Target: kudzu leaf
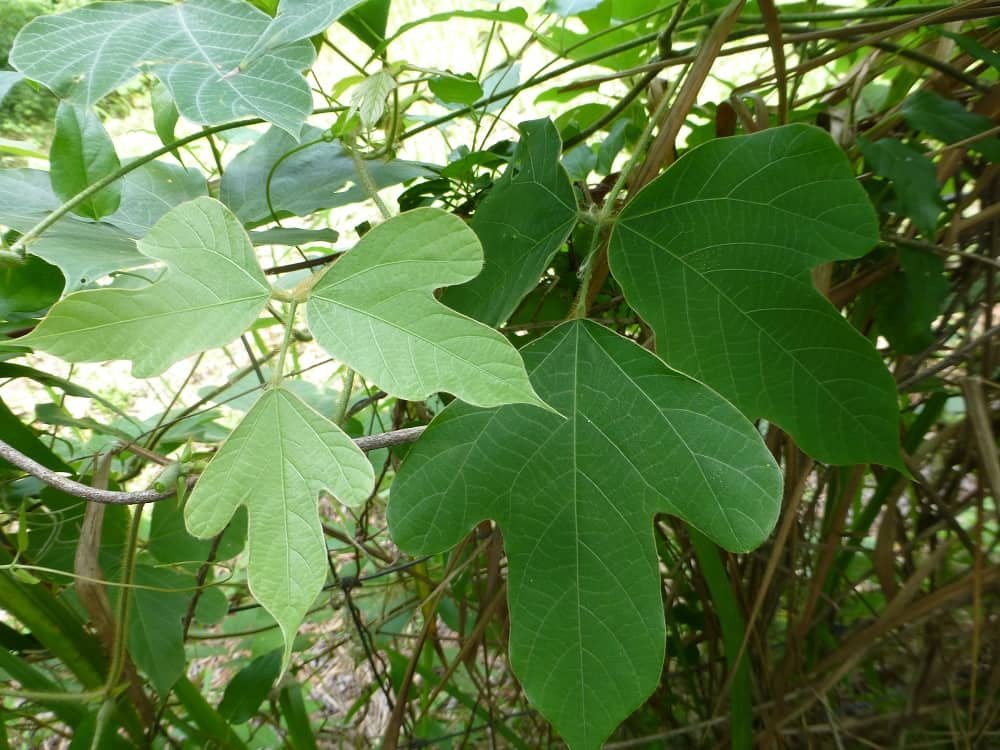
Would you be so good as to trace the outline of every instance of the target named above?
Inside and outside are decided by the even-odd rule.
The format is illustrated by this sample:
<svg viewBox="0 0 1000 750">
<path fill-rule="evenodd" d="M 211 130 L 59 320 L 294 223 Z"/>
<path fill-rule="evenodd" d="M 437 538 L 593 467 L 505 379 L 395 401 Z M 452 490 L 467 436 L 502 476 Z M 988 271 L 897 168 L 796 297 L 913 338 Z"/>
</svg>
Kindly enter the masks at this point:
<svg viewBox="0 0 1000 750">
<path fill-rule="evenodd" d="M 183 3 L 136 0 L 129 2 L 99 2 L 58 14 L 41 16 L 28 23 L 16 37 L 10 62 L 26 76 L 44 84 L 59 96 L 79 106 L 88 107 L 144 70 L 155 74 L 169 90 L 181 114 L 194 122 L 211 125 L 249 116 L 268 120 L 296 137 L 312 107 L 312 95 L 302 72 L 312 64 L 316 51 L 306 39 L 249 54 L 272 25 L 272 18 L 242 0 L 187 0 Z M 283 21 L 278 28 L 289 29 Z"/>
<path fill-rule="evenodd" d="M 221 532 L 241 505 L 247 507 L 249 552 L 248 583 L 253 596 L 277 620 L 284 638 L 284 666 L 288 663 L 295 634 L 324 584 L 327 572 L 326 549 L 318 512 L 318 494 L 325 489 L 347 506 L 363 504 L 374 487 L 374 472 L 367 458 L 345 433 L 286 389 L 276 388 L 266 391 L 237 426 L 202 475 L 184 509 L 187 528 L 196 537 L 209 538 Z"/>
<path fill-rule="evenodd" d="M 218 201 L 205 197 L 180 205 L 163 216 L 137 246 L 147 258 L 164 262 L 168 267 L 159 280 L 139 289 L 97 289 L 75 292 L 56 304 L 33 332 L 18 341 L 73 362 L 131 359 L 136 377 L 152 377 L 188 355 L 230 343 L 255 321 L 270 297 L 270 289 L 258 265 L 249 238 L 237 219 Z"/>
<path fill-rule="evenodd" d="M 873 347 L 813 287 L 809 270 L 822 263 L 864 255 L 878 240 L 876 216 L 844 155 L 825 132 L 809 126 L 791 125 L 744 136 L 719 139 L 693 149 L 638 194 L 621 213 L 610 238 L 609 263 L 630 305 L 654 328 L 657 350 L 667 363 L 715 388 L 751 418 L 765 417 L 788 431 L 805 452 L 823 461 L 841 464 L 875 462 L 900 467 L 895 383 Z"/>
<path fill-rule="evenodd" d="M 522 122 L 519 128 L 522 135 L 509 168 L 493 187 L 475 213 L 471 226 L 482 242 L 485 262 L 482 272 L 469 282 L 447 289 L 442 299 L 454 309 L 489 325 L 499 325 L 506 321 L 521 301 L 539 282 L 553 256 L 571 232 L 577 217 L 576 198 L 568 176 L 560 163 L 561 142 L 557 130 L 549 119 Z"/>
<path fill-rule="evenodd" d="M 443 102 L 464 105 L 472 104 L 482 97 L 483 93 L 481 86 L 475 76 L 469 73 L 461 74 L 449 73 L 449 74 L 435 76 L 428 81 L 428 86 L 434 95 Z"/>
<path fill-rule="evenodd" d="M 396 397 L 418 401 L 442 390 L 481 407 L 514 402 L 543 405 L 532 388 L 519 355 L 509 342 L 496 331 L 451 310 L 433 298 L 434 289 L 470 280 L 482 267 L 482 249 L 474 232 L 458 217 L 435 208 L 421 208 L 398 215 L 369 231 L 350 252 L 341 257 L 312 289 L 307 306 L 309 325 L 320 347 Z"/>
<path fill-rule="evenodd" d="M 64 102 L 59 105 L 56 115 L 56 126 L 49 157 L 51 168 L 50 177 L 55 194 L 63 202 L 68 201 L 98 180 L 120 169 L 120 164 L 113 142 L 95 113 Z M 121 198 L 121 183 L 116 181 L 85 200 L 74 209 L 76 213 L 94 219 L 99 219 L 114 212 L 118 208 Z"/>
<path fill-rule="evenodd" d="M 674 370 L 636 344 L 592 322 L 576 321 L 564 324 L 521 350 L 537 392 L 564 416 L 515 404 L 486 410 L 454 403 L 439 414 L 407 455 L 392 486 L 388 515 L 391 536 L 402 549 L 414 554 L 437 553 L 452 546 L 484 519 L 494 519 L 502 529 L 509 568 L 510 661 L 528 697 L 574 749 L 595 748 L 656 688 L 663 666 L 665 633 L 662 598 L 652 524 L 655 513 L 676 515 L 730 550 L 743 551 L 759 545 L 772 530 L 780 506 L 781 475 L 753 425 L 737 409 L 708 387 Z"/>
</svg>

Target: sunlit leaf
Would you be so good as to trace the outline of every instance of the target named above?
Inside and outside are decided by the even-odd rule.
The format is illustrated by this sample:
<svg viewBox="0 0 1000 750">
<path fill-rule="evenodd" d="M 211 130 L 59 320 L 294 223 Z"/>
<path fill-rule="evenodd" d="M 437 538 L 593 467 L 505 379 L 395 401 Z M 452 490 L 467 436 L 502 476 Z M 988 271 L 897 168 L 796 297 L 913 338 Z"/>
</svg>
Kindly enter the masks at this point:
<svg viewBox="0 0 1000 750">
<path fill-rule="evenodd" d="M 57 303 L 34 331 L 19 342 L 72 361 L 131 360 L 136 377 L 149 377 L 160 373 L 176 361 L 202 350 L 226 344 L 238 336 L 255 320 L 268 301 L 271 291 L 256 261 L 248 236 L 234 216 L 220 203 L 207 197 L 188 202 L 168 212 L 139 243 L 139 250 L 151 260 L 163 261 L 168 268 L 157 282 L 137 289 L 96 289 L 77 292 Z"/>
<path fill-rule="evenodd" d="M 352 251 L 341 257 L 312 289 L 308 304 L 309 326 L 321 347 L 393 395 L 410 400 L 420 400 L 442 390 L 470 403 L 486 406 L 515 402 L 541 404 L 530 384 L 518 353 L 501 334 L 448 308 L 433 298 L 434 289 L 470 280 L 482 268 L 482 250 L 476 235 L 460 218 L 435 208 L 421 208 L 397 216 L 370 230 Z"/>
<path fill-rule="evenodd" d="M 645 699 L 658 683 L 664 659 L 663 604 L 652 527 L 655 513 L 675 514 L 730 550 L 749 550 L 762 542 L 773 528 L 780 504 L 781 474 L 752 424 L 713 390 L 669 368 L 650 352 L 594 323 L 578 321 L 565 324 L 522 350 L 532 381 L 541 396 L 564 416 L 524 406 L 504 406 L 487 410 L 456 403 L 441 413 L 409 452 L 393 484 L 388 515 L 393 540 L 413 555 L 447 550 L 487 517 L 498 522 L 509 562 L 510 662 L 528 697 L 574 749 L 595 748 Z"/>
<path fill-rule="evenodd" d="M 374 473 L 370 462 L 345 433 L 284 388 L 267 389 L 223 445 L 201 477 L 187 503 L 184 514 L 189 532 L 204 539 L 221 533 L 239 507 L 246 507 L 249 519 L 249 588 L 256 599 L 279 622 L 285 641 L 284 664 L 288 664 L 295 633 L 325 582 L 328 568 L 325 543 L 318 513 L 319 493 L 325 489 L 346 505 L 355 506 L 365 502 L 374 485 Z"/>
<path fill-rule="evenodd" d="M 788 431 L 808 454 L 831 463 L 876 462 L 899 467 L 898 424 L 895 384 L 875 350 L 813 287 L 809 270 L 822 263 L 864 255 L 878 239 L 875 214 L 842 152 L 824 131 L 804 125 L 791 125 L 750 135 L 716 140 L 692 150 L 630 201 L 617 220 L 610 242 L 609 263 L 629 302 L 655 330 L 657 350 L 667 363 L 711 385 L 752 418 L 764 417 Z"/>
</svg>

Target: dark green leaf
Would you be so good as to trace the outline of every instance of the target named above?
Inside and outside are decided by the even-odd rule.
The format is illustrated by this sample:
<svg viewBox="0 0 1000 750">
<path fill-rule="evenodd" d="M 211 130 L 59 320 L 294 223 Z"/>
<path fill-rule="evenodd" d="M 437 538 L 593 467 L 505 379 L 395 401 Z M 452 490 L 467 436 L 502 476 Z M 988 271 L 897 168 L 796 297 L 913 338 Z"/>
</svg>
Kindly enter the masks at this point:
<svg viewBox="0 0 1000 750">
<path fill-rule="evenodd" d="M 863 155 L 877 174 L 891 180 L 901 211 L 923 235 L 933 240 L 940 214 L 944 211 L 945 205 L 941 197 L 934 164 L 929 158 L 919 151 L 894 138 L 885 138 L 873 143 L 859 137 L 858 145 Z"/>
<path fill-rule="evenodd" d="M 50 152 L 51 178 L 52 187 L 57 197 L 64 202 L 69 200 L 98 180 L 120 169 L 120 163 L 111 139 L 96 115 L 88 109 L 81 109 L 64 102 L 59 106 L 56 116 L 56 128 Z M 116 182 L 106 187 L 77 206 L 74 212 L 93 219 L 99 219 L 112 213 L 118 208 L 121 198 L 121 182 Z"/>
<path fill-rule="evenodd" d="M 765 417 L 787 430 L 806 453 L 831 463 L 876 462 L 900 467 L 895 383 L 874 349 L 813 287 L 809 270 L 822 263 L 865 254 L 878 240 L 876 216 L 843 154 L 825 131 L 802 125 L 790 125 L 750 135 L 716 140 L 693 149 L 637 195 L 622 212 L 611 235 L 609 257 L 611 268 L 628 301 L 655 330 L 657 350 L 670 365 L 711 385 L 752 418 Z"/>
<path fill-rule="evenodd" d="M 476 211 L 471 226 L 482 242 L 485 261 L 483 270 L 470 282 L 447 290 L 442 299 L 454 309 L 492 326 L 503 323 L 527 294 L 536 286 L 554 254 L 566 239 L 576 222 L 577 212 L 575 195 L 567 174 L 559 162 L 561 143 L 554 125 L 547 118 L 520 124 L 521 137 L 511 164 Z"/>
<path fill-rule="evenodd" d="M 233 725 L 243 724 L 254 716 L 269 693 L 280 672 L 281 667 L 282 653 L 279 648 L 255 659 L 235 675 L 227 686 L 217 711 Z"/>
<path fill-rule="evenodd" d="M 185 659 L 182 621 L 194 592 L 195 580 L 194 575 L 182 575 L 168 569 L 139 564 L 135 570 L 135 588 L 132 593 L 128 634 L 128 651 L 138 666 L 150 679 L 158 694 L 164 698 L 184 671 Z"/>
<path fill-rule="evenodd" d="M 873 289 L 875 319 L 880 331 L 899 353 L 916 354 L 934 342 L 931 327 L 939 314 L 948 292 L 949 286 L 942 259 L 930 252 L 900 248 L 900 269 Z"/>
<path fill-rule="evenodd" d="M 949 144 L 970 138 L 994 127 L 995 123 L 989 117 L 968 111 L 958 102 L 928 90 L 921 90 L 911 95 L 903 102 L 902 113 L 910 125 L 927 133 L 939 140 Z M 970 143 L 969 148 L 982 154 L 994 162 L 1000 162 L 1000 139 L 994 136 Z"/>
<path fill-rule="evenodd" d="M 390 5 L 390 0 L 367 0 L 346 15 L 341 20 L 341 24 L 352 32 L 363 42 L 373 49 L 378 47 L 384 41 Z"/>
<path fill-rule="evenodd" d="M 39 315 L 59 298 L 64 286 L 63 276 L 57 268 L 34 256 L 27 256 L 25 262 L 0 269 L 0 320 L 22 320 Z"/>
<path fill-rule="evenodd" d="M 524 406 L 507 406 L 486 410 L 455 403 L 442 412 L 409 452 L 392 486 L 388 517 L 393 540 L 412 555 L 439 552 L 455 544 L 483 519 L 494 519 L 502 529 L 509 568 L 510 660 L 529 698 L 574 748 L 595 748 L 655 688 L 662 669 L 664 652 L 663 605 L 652 530 L 653 515 L 664 512 L 679 516 L 730 550 L 749 550 L 762 542 L 773 528 L 780 504 L 782 476 L 752 424 L 713 390 L 673 370 L 649 352 L 593 322 L 569 322 L 521 350 L 537 391 L 563 416 Z"/>
<path fill-rule="evenodd" d="M 293 750 L 316 750 L 317 746 L 314 734 L 310 725 L 309 714 L 305 706 L 300 683 L 293 681 L 289 681 L 282 688 L 279 695 L 279 704 L 288 729 L 288 738 Z"/>
</svg>

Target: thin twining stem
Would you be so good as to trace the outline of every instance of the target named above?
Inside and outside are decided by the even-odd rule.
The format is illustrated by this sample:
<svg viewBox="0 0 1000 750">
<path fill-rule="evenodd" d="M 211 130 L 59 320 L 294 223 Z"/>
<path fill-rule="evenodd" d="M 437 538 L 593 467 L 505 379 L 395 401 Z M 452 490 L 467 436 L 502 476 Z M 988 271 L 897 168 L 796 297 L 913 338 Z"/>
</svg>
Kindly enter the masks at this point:
<svg viewBox="0 0 1000 750">
<path fill-rule="evenodd" d="M 120 505 L 133 505 L 159 501 L 176 495 L 176 488 L 165 490 L 148 490 L 125 492 L 99 489 L 74 481 L 59 473 L 55 472 L 22 453 L 4 441 L 0 439 L 0 458 L 6 461 L 48 485 L 67 494 L 93 502 Z M 425 428 L 421 426 L 402 429 L 358 438 L 353 441 L 363 451 L 367 452 L 382 448 L 411 443 L 417 440 Z"/>
</svg>

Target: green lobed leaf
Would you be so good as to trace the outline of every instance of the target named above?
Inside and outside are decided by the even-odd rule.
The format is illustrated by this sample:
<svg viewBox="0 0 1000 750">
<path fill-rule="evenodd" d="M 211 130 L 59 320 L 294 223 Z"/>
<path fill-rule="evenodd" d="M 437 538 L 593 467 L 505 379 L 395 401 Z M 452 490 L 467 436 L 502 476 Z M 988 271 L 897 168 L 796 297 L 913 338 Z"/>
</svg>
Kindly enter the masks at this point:
<svg viewBox="0 0 1000 750">
<path fill-rule="evenodd" d="M 64 275 L 68 292 L 87 285 L 111 272 L 139 267 L 151 263 L 150 259 L 138 251 L 133 240 L 123 232 L 105 223 L 96 223 L 68 214 L 58 221 L 29 246 L 29 252 L 58 267 Z M 60 202 L 52 190 L 48 173 L 31 169 L 0 169 L 0 223 L 22 233 L 28 231 L 59 206 Z"/>
<path fill-rule="evenodd" d="M 502 529 L 508 562 L 511 663 L 529 698 L 574 749 L 595 748 L 655 689 L 663 666 L 665 636 L 662 597 L 651 522 L 656 513 L 675 514 L 730 550 L 747 550 L 759 545 L 772 530 L 780 505 L 782 477 L 753 425 L 713 390 L 670 368 L 643 348 L 589 321 L 567 322 L 522 350 L 532 381 L 541 396 L 564 416 L 522 406 L 507 406 L 486 410 L 455 403 L 438 415 L 406 457 L 393 484 L 388 511 L 389 529 L 399 547 L 413 554 L 436 553 L 454 545 L 483 519 L 494 519 Z"/>
<path fill-rule="evenodd" d="M 374 472 L 367 458 L 339 428 L 282 387 L 266 390 L 220 449 L 199 480 L 184 509 L 187 528 L 196 537 L 209 538 L 221 532 L 240 507 L 247 507 L 249 534 L 248 582 L 252 595 L 279 623 L 285 642 L 283 665 L 288 665 L 295 633 L 323 586 L 327 573 L 326 549 L 318 512 L 319 491 L 326 490 L 347 506 L 363 504 L 374 487 Z"/>
<path fill-rule="evenodd" d="M 719 139 L 693 149 L 638 194 L 621 213 L 610 238 L 609 263 L 630 304 L 654 328 L 658 353 L 670 364 L 715 388 L 751 418 L 765 417 L 788 431 L 804 451 L 825 462 L 849 464 L 869 461 L 900 467 L 895 384 L 875 350 L 813 287 L 809 270 L 821 263 L 863 255 L 878 238 L 875 214 L 844 155 L 826 133 L 810 126 L 790 125 L 746 136 Z"/>
<path fill-rule="evenodd" d="M 501 334 L 446 307 L 433 298 L 434 289 L 470 280 L 482 268 L 482 249 L 474 232 L 458 217 L 435 208 L 420 208 L 399 215 L 371 229 L 350 252 L 341 257 L 312 288 L 307 307 L 309 325 L 320 347 L 396 397 L 419 401 L 441 390 L 481 407 L 516 402 L 544 406 L 531 387 L 519 354 Z"/>
<path fill-rule="evenodd" d="M 82 109 L 62 101 L 56 113 L 56 126 L 49 157 L 51 168 L 50 177 L 53 189 L 57 197 L 64 202 L 69 200 L 98 180 L 111 174 L 121 167 L 113 142 L 95 113 L 88 109 Z M 121 182 L 114 182 L 80 204 L 74 209 L 76 213 L 94 219 L 99 219 L 114 212 L 118 208 L 121 198 Z"/>
<path fill-rule="evenodd" d="M 273 127 L 253 145 L 235 157 L 228 166 L 220 184 L 220 197 L 246 225 L 255 226 L 273 220 L 267 197 L 268 178 L 271 174 L 270 199 L 278 218 L 290 215 L 305 216 L 322 209 L 334 208 L 365 200 L 367 195 L 358 180 L 354 164 L 338 141 L 320 141 L 284 158 L 297 145 L 293 137 Z M 375 160 L 365 163 L 376 187 L 381 188 L 430 173 L 426 168 L 416 163 L 400 160 L 382 161 Z M 301 136 L 305 143 L 322 137 L 323 130 L 306 125 Z"/>
<path fill-rule="evenodd" d="M 857 141 L 861 152 L 877 174 L 891 180 L 902 213 L 909 218 L 920 232 L 927 237 L 934 238 L 939 217 L 946 207 L 941 197 L 934 164 L 926 155 L 896 139 L 886 138 L 871 142 L 859 137 Z"/>
<path fill-rule="evenodd" d="M 296 136 L 312 108 L 312 94 L 301 72 L 312 64 L 316 52 L 307 39 L 268 49 L 249 57 L 256 44 L 271 28 L 288 29 L 295 24 L 279 23 L 242 0 L 187 0 L 183 2 L 161 2 L 154 0 L 134 0 L 127 2 L 99 2 L 58 14 L 38 17 L 26 25 L 16 37 L 10 62 L 26 76 L 46 85 L 59 96 L 79 106 L 88 107 L 144 70 L 154 73 L 169 90 L 181 114 L 194 122 L 211 125 L 249 116 L 264 118 Z"/>
<path fill-rule="evenodd" d="M 191 354 L 227 344 L 250 326 L 266 305 L 271 291 L 256 261 L 250 239 L 235 217 L 219 202 L 205 196 L 176 207 L 162 217 L 138 245 L 145 257 L 166 263 L 167 269 L 158 281 L 139 289 L 96 289 L 77 292 L 57 303 L 34 331 L 18 341 L 73 362 L 120 359 L 131 360 L 136 377 L 151 377 Z"/>
<path fill-rule="evenodd" d="M 568 176 L 559 161 L 561 143 L 557 130 L 549 119 L 542 119 L 522 123 L 519 127 L 522 136 L 510 165 L 475 212 L 471 226 L 482 242 L 485 260 L 482 272 L 469 282 L 447 289 L 442 299 L 454 309 L 489 325 L 499 325 L 506 321 L 524 297 L 536 286 L 553 256 L 571 232 L 577 217 L 576 198 Z"/>
</svg>

